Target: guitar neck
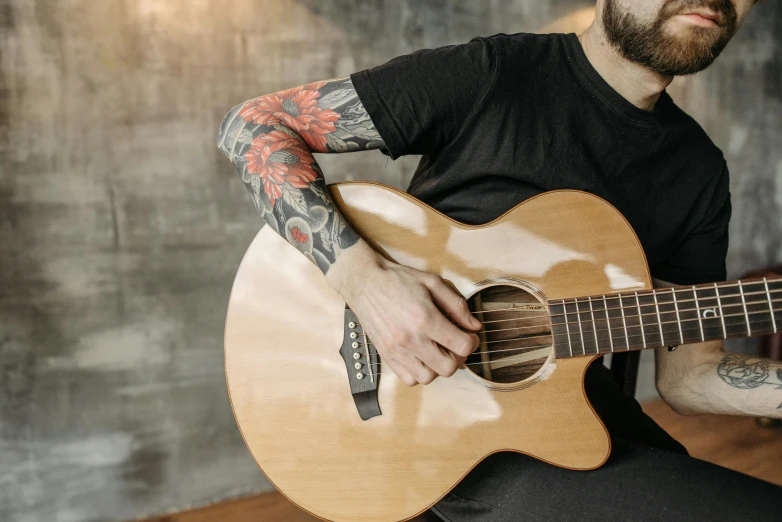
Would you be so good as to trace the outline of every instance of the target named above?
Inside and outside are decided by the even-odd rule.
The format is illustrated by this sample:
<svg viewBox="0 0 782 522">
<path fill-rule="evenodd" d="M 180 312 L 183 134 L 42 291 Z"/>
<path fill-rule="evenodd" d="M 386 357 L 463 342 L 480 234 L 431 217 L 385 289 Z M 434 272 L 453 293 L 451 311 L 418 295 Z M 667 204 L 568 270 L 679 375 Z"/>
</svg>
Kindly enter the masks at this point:
<svg viewBox="0 0 782 522">
<path fill-rule="evenodd" d="M 556 357 L 567 357 L 604 354 L 740 337 L 756 336 L 777 333 L 782 325 L 782 278 L 766 278 L 757 280 L 737 281 L 574 298 L 549 301 Z"/>
</svg>

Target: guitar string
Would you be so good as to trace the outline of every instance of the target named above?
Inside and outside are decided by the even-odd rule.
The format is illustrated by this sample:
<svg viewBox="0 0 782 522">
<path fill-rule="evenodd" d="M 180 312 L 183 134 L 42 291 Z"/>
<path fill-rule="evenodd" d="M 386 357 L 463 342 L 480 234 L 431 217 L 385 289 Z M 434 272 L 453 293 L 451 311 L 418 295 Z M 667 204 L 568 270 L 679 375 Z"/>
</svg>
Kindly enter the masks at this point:
<svg viewBox="0 0 782 522">
<path fill-rule="evenodd" d="M 577 297 L 577 301 L 570 301 L 566 303 L 561 300 L 549 301 L 556 306 L 561 304 L 566 307 L 568 304 L 572 305 L 576 305 L 578 311 L 568 312 L 566 308 L 564 313 L 550 314 L 541 314 L 537 317 L 556 317 L 590 312 L 590 310 L 579 310 L 578 306 L 584 304 L 589 304 L 589 297 Z M 491 313 L 523 313 L 529 311 L 512 308 L 507 309 L 489 310 L 474 312 L 484 314 Z M 716 300 L 719 298 L 716 296 L 705 296 L 689 299 L 676 299 L 676 304 L 692 302 L 700 302 L 712 299 Z M 631 309 L 638 309 L 638 304 L 629 305 L 625 305 L 620 302 L 620 307 L 603 308 L 593 312 L 601 312 L 614 310 Z M 766 291 L 752 292 L 745 292 L 743 296 L 758 295 L 767 295 L 782 292 L 782 288 L 778 289 L 769 289 L 768 294 Z M 606 300 L 627 299 L 635 299 L 635 295 L 628 295 L 625 294 L 615 297 L 606 296 Z M 736 298 L 741 298 L 741 294 L 735 294 L 731 295 L 720 295 L 719 299 Z M 769 302 L 768 298 L 746 304 L 759 304 Z M 599 296 L 592 299 L 592 303 L 598 303 L 603 301 L 603 297 Z M 669 292 L 657 292 L 658 298 L 673 294 Z M 643 294 L 639 293 L 637 297 L 652 297 L 654 294 Z M 673 301 L 664 303 L 659 301 L 658 305 L 674 305 Z M 656 306 L 652 303 L 641 303 L 640 307 L 649 306 Z M 729 305 L 727 304 L 722 306 L 740 306 L 741 303 Z M 445 317 L 452 318 L 450 315 L 444 314 Z M 703 308 L 712 308 L 707 305 Z M 486 324 L 493 321 L 485 321 Z M 684 290 L 678 290 L 679 293 Z"/>
<path fill-rule="evenodd" d="M 546 348 L 550 348 L 554 351 L 554 344 L 546 344 L 540 345 L 493 350 L 488 350 L 484 352 L 472 352 L 470 356 L 484 353 L 488 354 L 513 351 L 520 351 L 519 355 L 525 354 L 534 349 Z M 582 347 L 584 352 L 582 356 L 597 355 L 606 355 L 614 353 L 627 353 L 634 350 L 628 349 L 623 349 L 612 352 L 606 352 L 586 353 L 586 347 Z M 465 363 L 461 366 L 481 365 L 486 364 L 484 361 L 472 363 Z M 642 334 L 628 334 L 628 338 L 632 338 L 636 337 L 643 338 Z M 370 366 L 377 367 L 383 364 L 382 360 L 377 363 L 370 363 Z M 396 372 L 391 371 L 389 372 L 378 372 L 374 375 L 393 374 Z M 681 331 L 699 331 L 699 328 L 686 328 Z M 548 352 L 546 355 L 532 359 L 530 361 L 545 358 L 549 358 Z M 597 341 L 607 341 L 609 338 L 600 337 Z M 568 335 L 564 333 L 562 334 L 552 334 L 547 336 Z M 735 317 L 744 314 L 734 314 Z M 506 341 L 512 341 L 518 339 L 510 339 Z M 519 364 L 529 361 L 521 361 Z M 640 344 L 635 347 L 641 348 Z M 597 331 L 608 331 L 604 329 Z M 665 344 L 659 346 L 661 349 Z M 534 338 L 529 336 L 527 339 Z M 370 341 L 369 345 L 373 345 Z M 521 350 L 528 350 L 523 352 Z"/>
<path fill-rule="evenodd" d="M 509 342 L 522 340 L 526 340 L 544 337 L 552 337 L 574 335 L 574 333 L 569 334 L 565 333 L 549 333 L 549 334 L 494 341 L 488 341 L 486 344 L 497 342 Z M 488 350 L 482 353 L 495 353 L 511 351 L 528 350 L 552 346 L 552 344 L 540 345 L 506 349 Z M 700 331 L 700 328 L 684 328 L 681 332 L 695 332 Z M 613 352 L 597 352 L 591 355 L 597 355 L 601 353 L 620 353 L 632 350 L 624 349 Z M 628 333 L 627 337 L 630 338 L 636 337 L 643 338 L 643 334 L 634 334 Z M 610 337 L 598 337 L 597 342 L 610 340 Z M 745 315 L 742 313 L 740 314 L 732 314 L 724 317 L 736 317 Z M 608 329 L 596 329 L 594 332 L 608 331 Z M 375 346 L 370 340 L 366 344 L 369 346 Z M 750 312 L 750 315 L 763 313 L 765 312 Z M 666 332 L 674 335 L 679 333 L 678 329 L 676 332 Z M 629 328 L 640 328 L 640 325 L 636 326 L 632 326 Z M 655 325 L 644 325 L 644 329 L 648 326 L 657 326 Z M 591 330 L 586 333 L 594 333 Z M 665 346 L 664 342 L 660 347 Z M 673 324 L 671 323 L 661 323 L 664 324 Z M 584 355 L 588 355 L 585 351 Z M 475 353 L 480 353 L 482 352 L 472 352 Z M 624 335 L 619 337 L 625 337 Z"/>
<path fill-rule="evenodd" d="M 509 328 L 503 328 L 488 330 L 484 330 L 483 333 L 491 333 L 523 329 L 542 328 L 547 328 L 549 324 Z M 643 326 L 651 326 L 682 323 L 686 322 L 699 320 L 698 318 L 690 318 L 677 321 L 653 321 Z M 651 313 L 636 315 L 624 315 L 625 319 L 641 317 L 657 316 L 660 320 L 662 314 L 674 314 L 678 311 L 672 310 L 658 313 Z M 568 321 L 567 324 L 580 326 L 584 324 L 595 324 L 599 321 L 607 322 L 609 318 L 597 317 L 593 320 L 589 320 L 574 322 Z M 528 317 L 498 320 L 493 322 L 509 322 L 540 318 L 546 317 L 544 316 Z M 782 312 L 771 309 L 770 310 L 758 310 L 747 313 L 751 314 L 776 314 Z M 739 303 L 735 304 L 725 304 L 721 308 L 736 307 L 744 307 L 744 303 Z M 618 329 L 622 330 L 624 327 L 616 327 L 610 326 L 610 329 L 596 329 L 590 331 L 605 331 Z M 678 314 L 680 315 L 687 312 L 696 312 L 696 309 L 679 309 Z M 733 317 L 744 316 L 744 312 L 737 314 L 725 314 L 721 317 Z M 583 311 L 579 313 L 591 313 L 598 314 L 604 310 L 592 310 L 590 311 Z M 704 318 L 699 316 L 700 320 L 709 320 L 719 319 L 721 316 L 710 317 Z M 778 302 L 782 302 L 782 298 L 769 301 L 763 301 L 762 304 Z M 750 302 L 745 305 L 750 306 L 759 302 Z M 618 320 L 622 317 L 612 317 L 610 319 Z M 564 326 L 566 323 L 561 323 L 554 326 Z"/>
<path fill-rule="evenodd" d="M 736 314 L 723 314 L 719 316 L 709 317 L 698 316 L 697 318 L 683 319 L 676 321 L 655 321 L 643 325 L 644 327 L 671 324 L 676 324 L 697 321 L 715 320 L 722 318 L 745 316 L 743 312 Z M 516 330 L 526 330 L 536 328 L 546 328 L 550 325 L 536 325 L 485 330 L 480 330 L 473 333 L 491 333 Z M 782 302 L 782 298 L 776 299 L 743 303 L 727 304 L 722 305 L 721 309 L 773 303 Z M 597 317 L 593 320 L 567 321 L 567 325 L 577 326 L 580 328 L 584 325 L 595 324 L 599 321 L 609 321 L 605 318 Z M 675 310 L 657 313 L 649 313 L 634 315 L 624 315 L 625 319 L 656 316 L 661 319 L 662 314 L 676 314 Z M 550 316 L 541 314 L 539 315 L 490 321 L 493 323 L 546 318 Z M 748 311 L 748 315 L 759 314 L 775 315 L 782 311 L 771 308 L 767 310 Z M 596 331 L 621 330 L 625 328 L 616 326 L 604 329 L 589 330 L 589 332 Z M 689 312 L 695 312 L 699 309 L 679 309 L 679 315 Z M 578 313 L 603 313 L 605 310 L 586 310 Z M 622 317 L 613 317 L 609 319 L 620 320 Z M 564 322 L 554 326 L 565 326 Z M 640 325 L 630 325 L 630 327 L 640 327 Z M 488 324 L 488 321 L 481 324 Z"/>
<path fill-rule="evenodd" d="M 534 349 L 547 348 L 555 348 L 553 343 L 548 344 L 502 349 L 488 350 L 484 352 L 474 352 L 469 355 L 480 355 L 481 353 L 492 354 L 507 352 L 513 352 L 518 351 L 520 356 Z M 583 353 L 575 353 L 574 356 L 602 355 L 606 355 L 614 353 L 626 353 L 635 350 L 623 348 L 613 352 L 605 351 L 600 351 L 593 353 L 587 353 L 585 346 L 583 349 Z M 628 338 L 642 337 L 641 334 L 629 334 Z M 372 366 L 380 366 L 382 362 L 376 363 L 371 363 Z M 686 329 L 683 331 L 698 331 L 698 329 Z M 609 340 L 606 338 L 599 338 L 599 341 L 604 341 Z M 641 348 L 641 344 L 639 342 L 636 348 Z M 479 362 L 477 363 L 471 363 L 467 364 L 483 364 L 483 362 Z M 665 346 L 664 344 L 657 347 L 661 348 Z M 548 355 L 542 356 L 547 357 Z"/>
<path fill-rule="evenodd" d="M 375 376 L 384 375 L 393 375 L 398 376 L 394 371 L 390 370 L 384 371 L 374 373 Z M 779 387 L 779 384 L 775 382 L 760 382 L 756 384 L 768 385 L 772 386 Z M 482 365 L 484 363 L 480 362 L 481 363 L 471 363 L 460 366 L 457 370 L 462 368 L 462 366 Z M 511 383 L 512 384 L 516 384 L 522 382 L 530 377 L 526 377 L 518 381 Z M 437 377 L 443 377 L 438 375 Z M 496 368 L 492 370 L 497 370 Z"/>
<path fill-rule="evenodd" d="M 583 311 L 579 309 L 577 300 L 568 303 L 567 300 L 551 301 L 550 303 L 562 304 L 564 313 L 558 314 L 543 314 L 525 318 L 526 319 L 565 316 L 576 314 L 579 320 L 572 323 L 580 328 L 583 324 L 587 324 L 591 321 L 581 322 L 580 313 L 588 313 L 603 312 L 607 315 L 607 311 L 634 308 L 639 310 L 643 306 L 657 306 L 658 304 L 646 303 L 627 306 L 623 304 L 622 299 L 654 297 L 655 293 L 659 298 L 668 295 L 674 296 L 679 292 L 693 292 L 693 299 L 678 299 L 674 298 L 674 302 L 664 303 L 659 304 L 675 305 L 688 302 L 699 302 L 710 299 L 716 300 L 721 310 L 727 307 L 741 306 L 745 308 L 745 313 L 733 314 L 721 314 L 721 316 L 710 318 L 685 319 L 679 321 L 657 322 L 657 325 L 672 324 L 731 317 L 736 317 L 745 315 L 770 314 L 774 315 L 778 312 L 770 306 L 771 303 L 782 301 L 782 299 L 768 299 L 752 302 L 746 302 L 722 305 L 719 304 L 720 298 L 743 297 L 753 295 L 769 295 L 782 291 L 782 289 L 769 289 L 756 292 L 746 292 L 730 295 L 719 295 L 719 289 L 733 287 L 743 287 L 756 284 L 774 284 L 782 281 L 777 279 L 768 281 L 764 278 L 762 282 L 757 281 L 751 282 L 740 282 L 722 285 L 718 287 L 705 286 L 688 288 L 673 288 L 668 292 L 658 290 L 650 292 L 635 293 L 631 296 L 626 294 L 614 295 L 587 296 L 580 298 L 591 305 L 592 301 L 598 302 L 603 301 L 606 305 L 609 300 L 619 300 L 619 307 L 609 308 L 604 308 L 600 310 L 593 310 Z M 495 350 L 489 350 L 481 353 L 491 353 L 526 350 L 549 347 L 553 348 L 552 344 Z M 769 303 L 769 310 L 761 311 L 746 312 L 746 306 Z M 481 314 L 502 312 L 507 313 L 512 312 L 523 313 L 528 311 L 510 308 L 505 310 L 489 310 L 481 311 Z M 564 335 L 568 335 L 568 344 L 570 344 L 570 333 L 552 333 L 548 335 L 524 337 L 523 340 L 542 337 L 554 337 Z M 711 290 L 715 288 L 715 296 L 698 296 L 697 290 Z M 702 331 L 702 325 L 697 328 L 681 328 L 672 334 L 693 331 Z M 592 333 L 600 331 L 611 331 L 620 327 L 611 327 L 610 317 L 607 317 L 608 329 L 593 329 Z M 536 326 L 484 331 L 484 333 L 532 328 Z M 660 312 L 651 314 L 625 315 L 625 318 L 649 316 L 654 315 L 660 317 Z M 697 304 L 696 309 L 661 312 L 664 313 L 676 313 L 698 311 Z M 567 312 L 567 304 L 576 304 L 576 312 Z M 485 321 L 481 324 L 512 321 L 514 319 L 503 319 L 505 320 Z M 482 365 L 487 363 L 482 361 L 473 363 L 464 363 L 463 366 Z M 486 344 L 497 342 L 506 342 L 520 339 L 513 339 L 493 341 L 487 341 Z M 599 338 L 595 336 L 596 344 L 612 338 Z M 639 334 L 627 334 L 626 337 L 643 337 L 644 333 Z M 391 374 L 396 375 L 394 371 L 379 372 L 375 375 Z M 641 319 L 637 328 L 646 328 Z M 664 336 L 665 332 L 661 332 L 660 337 L 664 347 Z M 370 363 L 370 366 L 380 366 L 383 362 L 378 363 Z M 371 342 L 367 341 L 367 345 L 375 346 Z M 588 355 L 584 346 L 584 355 Z M 712 308 L 707 305 L 703 308 Z M 656 326 L 654 323 L 647 326 Z M 595 324 L 598 319 L 591 322 Z M 605 354 L 614 352 L 601 352 Z M 595 355 L 600 355 L 599 350 Z M 566 318 L 567 324 L 571 324 Z M 629 349 L 618 353 L 629 351 Z M 444 314 L 448 318 L 452 317 Z"/>
<path fill-rule="evenodd" d="M 465 363 L 459 366 L 467 366 L 482 365 L 485 363 L 481 362 L 477 362 L 473 363 Z M 540 357 L 536 357 L 535 359 L 531 359 L 531 361 L 539 359 L 548 358 L 548 354 L 545 355 Z M 381 375 L 389 373 L 396 373 L 394 372 L 377 372 L 373 374 L 376 375 Z M 372 366 L 379 366 L 385 363 L 372 363 Z M 530 362 L 528 361 L 523 361 L 526 362 Z"/>
<path fill-rule="evenodd" d="M 687 299 L 677 299 L 676 302 L 692 302 L 696 300 L 741 297 L 741 290 L 738 294 L 723 295 L 716 291 L 723 288 L 734 287 L 746 288 L 750 285 L 764 285 L 762 289 L 756 292 L 743 292 L 743 296 L 752 295 L 766 295 L 765 284 L 771 284 L 782 283 L 782 279 L 777 280 L 745 282 L 715 287 L 714 285 L 704 286 L 693 286 L 660 288 L 630 293 L 624 292 L 617 294 L 605 294 L 552 300 L 549 302 L 557 305 L 576 304 L 576 300 L 580 300 L 579 303 L 598 302 L 604 300 L 620 300 L 620 306 L 612 309 L 625 308 L 620 299 L 635 299 L 636 295 L 640 298 L 648 297 L 653 298 L 656 294 L 657 298 L 680 293 L 693 293 L 693 298 Z M 715 296 L 698 296 L 697 291 L 715 291 Z M 769 288 L 771 293 L 782 292 L 782 288 Z M 674 304 L 670 302 L 660 304 Z"/>
<path fill-rule="evenodd" d="M 683 319 L 680 321 L 662 321 L 653 323 L 643 324 L 644 331 L 649 327 L 657 327 L 659 325 L 689 323 L 697 321 L 701 322 L 704 320 L 716 320 L 721 318 L 719 317 L 710 317 L 705 319 L 694 318 L 692 319 Z M 585 331 L 586 333 L 601 332 L 605 332 L 617 330 L 629 330 L 632 328 L 641 328 L 641 323 L 625 327 L 597 328 Z M 523 340 L 534 338 L 539 336 L 531 335 L 527 337 L 494 341 L 486 341 L 489 343 L 509 341 L 522 339 Z M 532 328 L 540 328 L 540 326 L 535 327 L 520 327 L 501 330 L 488 330 L 486 333 L 490 332 L 514 330 Z M 748 312 L 748 315 L 771 315 L 768 310 Z M 744 317 L 744 312 L 733 314 L 727 314 L 720 316 L 724 318 L 735 317 Z M 682 331 L 700 331 L 700 325 L 699 328 L 686 328 Z M 566 332 L 550 334 L 554 336 L 568 336 Z M 576 323 L 568 323 L 571 324 L 581 326 L 585 324 L 589 324 L 591 321 Z M 607 321 L 604 319 L 597 319 L 592 323 L 595 324 L 599 321 Z M 743 326 L 743 324 L 727 325 L 731 327 Z M 674 332 L 667 332 L 674 334 L 678 333 L 678 329 Z M 572 336 L 580 332 L 571 332 Z M 609 340 L 608 336 L 600 340 Z M 640 334 L 634 334 L 633 335 L 640 336 Z M 775 310 L 774 315 L 778 314 Z M 626 316 L 627 319 L 632 316 Z"/>
</svg>

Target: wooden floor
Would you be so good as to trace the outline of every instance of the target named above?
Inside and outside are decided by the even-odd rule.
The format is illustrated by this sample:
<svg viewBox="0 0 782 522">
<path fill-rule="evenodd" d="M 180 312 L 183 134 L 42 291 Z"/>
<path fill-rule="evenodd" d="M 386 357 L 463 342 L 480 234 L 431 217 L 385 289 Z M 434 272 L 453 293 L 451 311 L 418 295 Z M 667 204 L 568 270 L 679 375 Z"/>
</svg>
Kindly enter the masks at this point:
<svg viewBox="0 0 782 522">
<path fill-rule="evenodd" d="M 782 486 L 782 429 L 760 428 L 754 419 L 742 417 L 720 416 L 705 416 L 687 417 L 679 416 L 660 400 L 645 404 L 643 409 L 675 438 L 684 444 L 692 456 L 727 467 Z M 143 522 L 211 522 L 220 521 L 243 522 L 307 522 L 319 520 L 301 511 L 277 492 L 232 501 L 194 510 L 149 519 Z"/>
</svg>

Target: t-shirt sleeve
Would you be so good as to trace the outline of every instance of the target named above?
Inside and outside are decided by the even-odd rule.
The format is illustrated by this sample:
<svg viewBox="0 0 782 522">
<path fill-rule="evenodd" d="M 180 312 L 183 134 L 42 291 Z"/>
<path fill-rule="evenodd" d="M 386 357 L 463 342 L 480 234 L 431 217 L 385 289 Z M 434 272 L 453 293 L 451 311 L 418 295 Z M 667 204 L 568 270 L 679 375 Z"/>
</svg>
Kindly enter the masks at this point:
<svg viewBox="0 0 782 522">
<path fill-rule="evenodd" d="M 723 163 L 723 169 L 715 185 L 703 195 L 701 204 L 706 210 L 702 213 L 703 219 L 687 235 L 684 240 L 665 263 L 660 264 L 652 270 L 654 277 L 667 282 L 679 285 L 688 285 L 723 281 L 727 278 L 726 261 L 729 239 L 729 223 L 732 211 L 729 184 L 729 174 L 727 165 Z"/>
<path fill-rule="evenodd" d="M 393 59 L 384 64 L 352 74 L 351 79 L 360 99 L 386 146 L 388 155 L 393 159 L 407 154 L 434 155 L 453 140 L 467 124 L 496 77 L 497 59 L 491 39 L 477 37 L 464 44 L 446 46 L 434 49 L 423 49 Z"/>
</svg>

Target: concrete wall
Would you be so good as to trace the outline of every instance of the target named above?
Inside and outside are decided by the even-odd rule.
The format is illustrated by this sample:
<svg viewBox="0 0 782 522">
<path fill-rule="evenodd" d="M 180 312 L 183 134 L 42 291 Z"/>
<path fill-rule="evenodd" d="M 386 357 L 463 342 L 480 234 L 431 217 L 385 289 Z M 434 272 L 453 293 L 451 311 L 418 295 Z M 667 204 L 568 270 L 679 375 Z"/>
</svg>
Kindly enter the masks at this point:
<svg viewBox="0 0 782 522">
<path fill-rule="evenodd" d="M 217 127 L 227 109 L 246 98 L 315 80 L 338 77 L 416 49 L 466 41 L 477 34 L 571 28 L 589 18 L 588 1 L 488 0 L 111 0 L 0 0 L 0 521 L 121 521 L 270 488 L 244 447 L 231 414 L 225 391 L 221 352 L 224 312 L 235 268 L 260 225 L 238 176 L 213 145 Z M 675 98 L 700 121 L 725 151 L 732 169 L 735 212 L 730 260 L 731 275 L 782 258 L 782 147 L 782 3 L 762 4 L 712 70 L 674 86 Z M 329 181 L 367 178 L 405 187 L 417 158 L 392 161 L 374 152 L 319 158 Z"/>
</svg>

